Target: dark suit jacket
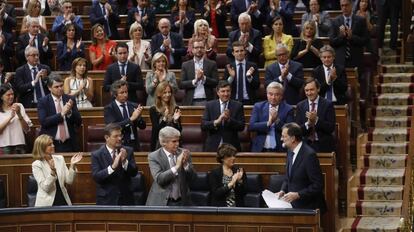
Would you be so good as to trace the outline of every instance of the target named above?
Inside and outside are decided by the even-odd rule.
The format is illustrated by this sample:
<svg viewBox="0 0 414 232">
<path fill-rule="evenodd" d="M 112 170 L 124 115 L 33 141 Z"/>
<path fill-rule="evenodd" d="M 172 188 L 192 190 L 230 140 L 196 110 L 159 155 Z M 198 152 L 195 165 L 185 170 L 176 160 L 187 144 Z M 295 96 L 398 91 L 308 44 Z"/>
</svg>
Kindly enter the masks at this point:
<svg viewBox="0 0 414 232">
<path fill-rule="evenodd" d="M 259 71 L 257 66 L 255 63 L 246 61 L 246 69 L 245 67 L 246 73 L 252 66 L 255 70 L 253 74 L 253 78 L 250 83 L 247 79 L 247 77 L 244 73 L 244 80 L 248 96 L 249 96 L 249 100 L 251 100 L 251 102 L 256 102 L 256 90 L 259 88 L 260 84 L 259 75 Z M 238 76 L 238 67 L 236 67 L 236 62 L 229 63 L 230 64 L 236 72 L 236 75 L 233 80 L 231 84 L 231 90 L 232 88 L 231 97 L 232 99 L 236 99 Z M 227 79 L 229 76 L 229 74 L 226 67 L 224 74 L 224 79 L 228 80 Z"/>
<path fill-rule="evenodd" d="M 97 150 L 91 153 L 91 159 L 92 175 L 96 183 L 96 205 L 116 205 L 120 204 L 127 205 L 134 205 L 134 198 L 131 189 L 131 178 L 137 175 L 137 169 L 134 157 L 133 149 L 129 147 L 125 147 L 127 154 L 128 165 L 126 170 L 122 168 L 122 164 L 109 176 L 107 167 L 112 164 L 112 157 L 104 144 Z M 121 197 L 122 202 L 119 201 Z"/>
<path fill-rule="evenodd" d="M 149 39 L 152 37 L 156 30 L 155 17 L 154 9 L 151 7 L 147 7 L 143 9 L 143 11 L 141 17 L 147 16 L 148 17 L 148 21 L 140 23 L 143 28 L 144 32 L 143 33 L 143 39 Z M 138 12 L 138 7 L 133 7 L 135 8 L 131 8 L 128 12 L 127 22 L 127 26 L 126 31 L 129 32 L 130 25 L 136 22 L 135 17 L 135 13 Z"/>
<path fill-rule="evenodd" d="M 13 33 L 13 28 L 17 26 L 17 22 L 15 14 L 15 9 L 13 5 L 7 3 L 5 7 L 5 13 L 9 14 L 8 15 L 7 19 L 3 19 L 3 32 L 12 33 Z"/>
<path fill-rule="evenodd" d="M 54 101 L 51 94 L 48 95 L 40 99 L 38 103 L 38 113 L 39 121 L 41 125 L 41 129 L 40 134 L 45 134 L 55 137 L 57 132 L 58 126 L 61 123 L 65 120 L 67 124 L 69 132 L 70 137 L 69 139 L 72 145 L 73 151 L 79 151 L 78 137 L 75 130 L 77 126 L 78 128 L 82 123 L 82 119 L 76 105 L 76 100 L 68 95 L 64 94 L 62 97 L 63 103 L 64 106 L 71 98 L 74 103 L 70 113 L 63 118 L 60 113 L 57 113 Z"/>
<path fill-rule="evenodd" d="M 267 126 L 267 122 L 269 118 L 269 105 L 268 101 L 263 101 L 255 104 L 252 113 L 250 120 L 249 127 L 249 131 L 256 132 L 256 137 L 253 138 L 251 152 L 262 152 L 266 139 L 268 133 L 271 128 Z M 279 121 L 276 121 L 275 126 L 276 149 L 279 153 L 286 150 L 282 147 L 281 136 L 282 128 L 284 124 L 294 121 L 294 111 L 292 106 L 283 101 L 279 104 L 278 113 L 278 117 Z"/>
<path fill-rule="evenodd" d="M 157 110 L 155 106 L 151 106 L 149 110 L 150 118 L 152 126 L 151 137 L 151 151 L 154 151 L 160 147 L 156 146 L 159 145 L 159 131 L 163 128 L 167 126 L 170 126 L 175 128 L 181 132 L 182 131 L 181 120 L 179 119 L 177 123 L 171 122 L 167 122 L 163 120 L 160 120 L 162 116 Z M 178 108 L 178 107 L 179 106 L 175 107 Z"/>
<path fill-rule="evenodd" d="M 136 144 L 137 149 L 139 150 L 140 145 L 139 144 L 139 139 L 138 134 L 137 127 L 141 129 L 145 129 L 146 125 L 146 123 L 142 118 L 140 115 L 135 121 L 131 121 L 128 117 L 128 119 L 124 120 L 123 115 L 116 103 L 114 99 L 111 103 L 104 107 L 104 116 L 105 124 L 113 123 L 117 123 L 122 127 L 123 135 L 125 130 L 130 130 L 131 126 L 135 138 Z M 127 101 L 129 102 L 125 103 L 127 104 L 128 111 L 129 117 L 130 117 L 132 113 L 137 106 L 135 103 Z M 130 138 L 124 138 L 124 142 L 128 142 L 126 141 Z"/>
<path fill-rule="evenodd" d="M 4 37 L 6 41 L 3 45 L 5 46 L 0 46 L 0 56 L 3 61 L 4 65 L 4 71 L 7 72 L 11 72 L 12 70 L 11 61 L 10 59 L 14 57 L 14 53 L 13 38 L 12 34 L 9 33 L 5 31 L 3 31 L 2 34 Z M 7 17 L 10 18 L 10 17 L 11 16 Z"/>
<path fill-rule="evenodd" d="M 278 11 L 274 11 L 273 16 L 272 18 L 271 14 L 270 16 L 271 10 L 269 6 L 266 10 L 267 14 L 266 15 L 266 22 L 267 24 L 271 29 L 272 21 L 277 15 L 283 19 L 283 32 L 286 34 L 291 35 L 295 37 L 299 36 L 299 32 L 293 19 L 295 9 L 296 5 L 295 1 L 287 0 L 282 0 L 281 2 L 280 0 L 280 5 L 281 9 Z"/>
<path fill-rule="evenodd" d="M 338 65 L 334 65 L 334 66 L 336 70 L 337 78 L 333 83 L 333 88 L 335 96 L 337 100 L 335 104 L 339 105 L 343 105 L 347 103 L 347 98 L 346 93 L 348 85 L 347 80 L 346 72 L 344 68 L 342 66 Z M 312 76 L 316 79 L 318 80 L 321 85 L 319 95 L 323 97 L 325 97 L 329 86 L 326 82 L 324 67 L 323 65 L 320 65 L 313 70 Z"/>
<path fill-rule="evenodd" d="M 175 50 L 172 54 L 174 59 L 174 63 L 172 66 L 170 63 L 170 68 L 181 68 L 182 61 L 181 57 L 186 55 L 187 50 L 185 46 L 184 45 L 183 38 L 178 34 L 174 32 L 170 32 L 171 48 Z M 152 54 L 159 52 L 165 53 L 166 52 L 161 50 L 161 46 L 163 43 L 164 39 L 162 33 L 158 33 L 151 37 L 151 50 Z"/>
<path fill-rule="evenodd" d="M 289 73 L 291 73 L 292 77 L 285 88 L 284 93 L 284 99 L 288 104 L 292 105 L 296 105 L 301 99 L 301 92 L 302 86 L 304 82 L 304 77 L 303 68 L 302 64 L 291 60 L 288 61 L 289 67 Z M 281 71 L 278 62 L 275 62 L 267 67 L 265 73 L 265 84 L 266 86 L 273 81 L 278 82 L 282 84 L 284 83 L 279 81 L 279 76 L 281 75 Z"/>
<path fill-rule="evenodd" d="M 225 4 L 222 4 L 220 8 L 221 14 L 217 14 L 217 10 L 216 13 L 216 21 L 217 27 L 219 34 L 218 38 L 227 38 L 228 36 L 228 31 L 227 31 L 225 23 L 221 23 L 224 22 L 227 20 L 227 6 L 226 8 Z M 205 15 L 205 8 L 203 8 L 202 17 L 209 22 L 210 28 L 212 28 L 212 24 L 210 11 L 209 10 L 208 15 Z"/>
<path fill-rule="evenodd" d="M 253 48 L 252 52 L 247 52 L 247 60 L 257 64 L 259 63 L 259 57 L 262 52 L 262 36 L 261 32 L 253 28 L 252 28 L 249 33 L 249 43 L 253 44 Z M 240 30 L 237 29 L 237 30 L 230 32 L 229 36 L 228 45 L 226 52 L 227 56 L 233 61 L 234 60 L 234 56 L 232 54 L 232 43 L 239 40 L 240 36 L 241 35 Z"/>
<path fill-rule="evenodd" d="M 258 4 L 258 9 L 260 13 L 257 18 L 255 14 L 249 14 L 251 18 L 252 22 L 252 27 L 258 30 L 262 33 L 263 33 L 263 24 L 266 19 L 266 15 L 268 4 L 268 2 L 264 0 L 255 0 Z M 239 29 L 238 20 L 239 15 L 247 10 L 245 0 L 233 0 L 231 6 L 230 12 L 232 25 L 232 29 L 234 30 Z"/>
<path fill-rule="evenodd" d="M 144 84 L 140 67 L 136 64 L 131 62 L 127 62 L 126 71 L 127 80 L 128 84 L 128 96 L 129 100 L 135 103 L 138 103 L 138 99 L 136 91 L 144 89 Z M 119 67 L 118 62 L 116 62 L 110 65 L 109 65 L 105 73 L 104 86 L 105 91 L 110 91 L 111 86 L 116 80 L 120 80 L 121 78 L 120 68 Z"/>
<path fill-rule="evenodd" d="M 335 150 L 335 146 L 336 142 L 334 136 L 335 126 L 336 120 L 336 116 L 333 104 L 329 101 L 322 97 L 319 97 L 319 101 L 317 107 L 317 112 L 318 120 L 316 124 L 315 129 L 318 138 L 319 144 L 319 150 L 316 150 L 316 152 L 331 152 Z M 303 133 L 306 141 L 308 136 L 310 135 L 311 130 L 305 128 L 305 124 L 307 120 L 306 116 L 306 112 L 310 111 L 309 106 L 308 99 L 305 99 L 297 104 L 296 111 L 296 121 L 302 128 Z"/>
<path fill-rule="evenodd" d="M 194 59 L 187 61 L 182 64 L 181 73 L 181 80 L 179 86 L 180 89 L 185 89 L 186 93 L 182 105 L 192 105 L 195 87 L 192 82 L 195 78 L 195 72 Z M 203 59 L 203 69 L 206 79 L 204 84 L 204 88 L 207 100 L 212 100 L 215 96 L 215 88 L 218 82 L 217 66 L 215 61 L 207 60 L 209 59 Z"/>
<path fill-rule="evenodd" d="M 188 19 L 188 23 L 184 25 L 183 34 L 183 38 L 191 38 L 193 34 L 194 30 L 194 23 L 196 19 L 194 10 L 187 10 L 185 14 L 187 19 Z M 178 19 L 179 21 L 179 14 L 178 10 L 176 11 L 171 12 L 170 20 L 171 26 L 171 31 L 178 33 L 179 33 L 179 27 L 176 26 L 175 23 Z"/>
<path fill-rule="evenodd" d="M 52 59 L 53 55 L 52 49 L 49 43 L 48 44 L 48 49 L 44 52 L 42 45 L 43 41 L 46 36 L 43 34 L 38 33 L 37 38 L 37 42 L 38 46 L 40 63 L 43 64 L 50 66 L 50 59 Z M 18 43 L 16 49 L 17 53 L 17 57 L 19 61 L 19 64 L 22 65 L 26 62 L 25 54 L 24 53 L 25 49 L 29 44 L 29 42 L 30 38 L 28 33 L 19 36 L 18 41 Z"/>
<path fill-rule="evenodd" d="M 286 176 L 281 188 L 285 193 L 292 192 L 298 192 L 300 198 L 291 203 L 293 208 L 308 209 L 320 209 L 322 215 L 326 210 L 326 204 L 323 191 L 324 187 L 323 177 L 319 162 L 315 152 L 310 146 L 303 142 L 301 147 L 293 164 L 290 177 L 288 174 L 289 173 L 287 161 L 286 164 Z"/>
<path fill-rule="evenodd" d="M 223 185 L 222 178 L 223 180 L 223 168 L 221 164 L 219 167 L 210 171 L 209 176 L 209 182 L 211 194 L 211 206 L 225 207 L 227 206 L 226 202 L 226 198 L 229 193 L 231 189 L 226 185 Z M 242 183 L 237 183 L 234 189 L 235 193 L 236 201 L 236 207 L 244 207 L 244 197 L 247 191 L 246 180 L 246 174 L 244 171 L 242 179 Z M 238 168 L 237 166 L 233 166 L 232 169 L 233 173 L 236 173 Z"/>
<path fill-rule="evenodd" d="M 354 14 L 352 16 L 352 23 L 351 27 L 352 31 L 352 36 L 350 40 L 350 53 L 351 57 L 349 60 L 345 60 L 346 46 L 348 39 L 340 35 L 339 27 L 345 24 L 343 15 L 338 15 L 336 18 L 332 20 L 332 26 L 330 38 L 330 44 L 334 47 L 336 54 L 335 58 L 335 62 L 340 65 L 346 67 L 361 67 L 363 63 L 363 59 L 364 47 L 368 42 L 369 38 L 369 34 L 366 23 L 365 19 Z"/>
<path fill-rule="evenodd" d="M 99 3 L 98 4 L 94 4 L 90 10 L 89 16 L 90 16 L 91 25 L 94 25 L 98 23 L 104 26 L 105 31 L 107 36 L 109 35 L 108 32 L 108 26 L 104 16 L 102 12 L 102 9 Z M 112 14 L 109 14 L 108 21 L 109 27 L 111 32 L 111 36 L 109 36 L 109 38 L 115 40 L 119 39 L 119 36 L 117 28 L 120 21 L 117 8 L 116 5 L 112 4 L 111 5 L 113 12 Z"/>
<path fill-rule="evenodd" d="M 76 43 L 74 47 L 69 53 L 67 50 L 67 45 L 66 41 L 62 41 L 57 44 L 57 58 L 56 56 L 59 66 L 59 70 L 62 71 L 70 71 L 72 67 L 72 64 L 73 60 L 79 57 L 85 57 L 85 51 L 84 44 L 82 41 L 80 48 L 81 49 L 76 49 Z"/>
<path fill-rule="evenodd" d="M 34 95 L 35 87 L 31 85 L 32 78 L 32 74 L 28 64 L 26 64 L 16 69 L 15 78 L 13 78 L 13 85 L 17 90 L 19 94 L 19 100 L 23 105 L 26 108 L 30 108 L 34 100 Z M 45 92 L 45 95 L 49 94 L 49 90 L 47 86 L 47 78 L 43 79 L 41 83 Z M 38 66 L 38 70 L 44 69 L 48 70 L 47 71 L 49 75 L 51 71 L 49 67 L 50 66 L 42 65 L 44 64 L 39 64 Z"/>
<path fill-rule="evenodd" d="M 208 152 L 216 151 L 219 145 L 221 140 L 225 143 L 228 143 L 236 147 L 238 151 L 241 151 L 241 147 L 239 139 L 238 132 L 244 130 L 245 123 L 244 110 L 242 105 L 239 101 L 229 100 L 227 108 L 230 112 L 230 119 L 222 124 L 221 124 L 216 127 L 214 125 L 214 121 L 221 115 L 220 108 L 220 100 L 213 100 L 208 102 L 207 102 L 204 113 L 202 117 L 201 126 L 202 130 L 207 131 L 207 138 L 204 146 L 203 151 L 210 151 Z"/>
</svg>

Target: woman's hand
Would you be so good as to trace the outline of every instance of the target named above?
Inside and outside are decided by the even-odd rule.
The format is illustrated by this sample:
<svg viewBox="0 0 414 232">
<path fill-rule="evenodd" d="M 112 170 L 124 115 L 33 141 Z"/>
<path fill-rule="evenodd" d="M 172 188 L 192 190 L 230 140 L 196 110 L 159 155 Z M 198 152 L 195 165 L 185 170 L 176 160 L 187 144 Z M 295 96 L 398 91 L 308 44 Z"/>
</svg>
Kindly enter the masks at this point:
<svg viewBox="0 0 414 232">
<path fill-rule="evenodd" d="M 73 157 L 72 155 L 71 161 L 71 165 L 74 165 L 81 161 L 82 157 L 83 159 L 83 155 L 80 151 L 79 153 L 76 153 Z"/>
<path fill-rule="evenodd" d="M 176 109 L 174 113 L 173 118 L 174 122 L 176 122 L 180 119 L 181 115 L 181 110 L 180 109 Z"/>
</svg>

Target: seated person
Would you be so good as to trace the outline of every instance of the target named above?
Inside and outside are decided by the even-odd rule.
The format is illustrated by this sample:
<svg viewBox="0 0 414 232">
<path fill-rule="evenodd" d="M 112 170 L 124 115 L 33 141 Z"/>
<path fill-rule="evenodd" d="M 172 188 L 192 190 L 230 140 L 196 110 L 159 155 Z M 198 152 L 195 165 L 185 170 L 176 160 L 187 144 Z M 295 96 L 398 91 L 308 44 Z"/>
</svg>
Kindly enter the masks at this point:
<svg viewBox="0 0 414 232">
<path fill-rule="evenodd" d="M 91 102 L 93 98 L 94 88 L 92 78 L 88 77 L 87 60 L 83 58 L 76 58 L 72 64 L 71 74 L 65 79 L 64 84 L 64 92 L 70 96 L 75 97 L 77 106 L 78 108 L 82 108 L 93 107 Z"/>
<path fill-rule="evenodd" d="M 81 57 L 85 57 L 85 51 L 84 44 L 79 36 L 78 32 L 74 24 L 69 23 L 64 26 L 63 31 L 63 40 L 57 44 L 57 53 L 56 58 L 58 62 L 59 70 L 62 71 L 67 71 L 71 70 L 72 63 L 76 58 Z"/>
<path fill-rule="evenodd" d="M 236 148 L 229 144 L 223 143 L 218 146 L 216 159 L 220 164 L 220 166 L 210 171 L 209 176 L 209 182 L 212 196 L 211 203 L 212 206 L 223 207 L 244 207 L 244 197 L 246 193 L 246 175 L 243 169 L 238 167 L 235 163 L 236 156 L 237 152 Z"/>
</svg>

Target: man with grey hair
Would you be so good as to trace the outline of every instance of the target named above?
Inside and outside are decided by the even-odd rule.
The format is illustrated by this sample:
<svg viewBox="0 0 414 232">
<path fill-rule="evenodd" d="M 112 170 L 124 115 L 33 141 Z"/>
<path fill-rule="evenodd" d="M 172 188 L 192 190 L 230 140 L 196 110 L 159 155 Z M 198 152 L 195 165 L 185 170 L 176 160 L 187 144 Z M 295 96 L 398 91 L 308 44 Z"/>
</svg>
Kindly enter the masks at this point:
<svg viewBox="0 0 414 232">
<path fill-rule="evenodd" d="M 232 51 L 233 51 L 232 46 L 233 42 L 237 41 L 241 42 L 246 50 L 246 56 L 248 61 L 258 64 L 259 58 L 262 51 L 262 35 L 260 31 L 252 28 L 250 15 L 245 12 L 238 16 L 238 20 L 239 28 L 229 33 L 229 37 L 228 44 L 226 52 L 227 55 L 233 62 L 234 58 Z"/>
<path fill-rule="evenodd" d="M 283 99 L 283 94 L 284 90 L 283 85 L 277 82 L 273 81 L 266 87 L 267 97 L 267 101 L 258 102 L 254 106 L 251 116 L 249 126 L 249 131 L 256 132 L 256 137 L 253 138 L 251 152 L 280 152 L 284 151 L 281 141 L 282 126 L 287 123 L 294 121 L 294 111 L 292 106 L 286 103 Z"/>
<path fill-rule="evenodd" d="M 51 71 L 49 66 L 39 63 L 39 52 L 37 48 L 31 46 L 25 47 L 25 56 L 28 62 L 16 69 L 16 72 L 13 85 L 17 90 L 19 94 L 19 100 L 25 108 L 36 108 L 39 99 L 50 93 L 47 87 L 47 77 Z"/>
<path fill-rule="evenodd" d="M 28 32 L 23 34 L 19 36 L 16 50 L 17 52 L 17 56 L 20 65 L 23 65 L 26 60 L 25 53 L 25 49 L 28 47 L 34 47 L 38 49 L 39 55 L 40 63 L 50 66 L 50 60 L 53 56 L 52 49 L 49 45 L 49 39 L 45 34 L 39 33 L 40 27 L 39 19 L 35 18 L 31 18 L 27 20 Z"/>
<path fill-rule="evenodd" d="M 275 81 L 281 83 L 284 88 L 284 93 L 283 97 L 289 105 L 296 105 L 301 99 L 302 92 L 300 92 L 304 81 L 303 65 L 300 63 L 289 59 L 290 55 L 289 50 L 286 45 L 282 44 L 278 44 L 276 49 L 277 61 L 266 68 L 265 75 L 265 82 L 266 86 L 271 82 Z"/>
<path fill-rule="evenodd" d="M 231 4 L 231 7 L 230 12 L 233 29 L 234 30 L 238 28 L 237 22 L 239 14 L 245 13 L 249 15 L 251 17 L 252 21 L 253 28 L 257 29 L 258 30 L 262 33 L 263 33 L 263 25 L 266 19 L 266 13 L 269 11 L 265 8 L 269 5 L 267 0 L 248 0 L 250 1 L 242 0 L 233 0 Z"/>
<path fill-rule="evenodd" d="M 191 155 L 189 150 L 179 148 L 180 132 L 173 127 L 167 126 L 160 130 L 159 137 L 161 148 L 149 154 L 148 157 L 149 167 L 153 178 L 153 182 L 147 200 L 146 205 L 151 206 L 186 206 L 191 205 L 191 199 L 189 193 L 189 185 L 195 173 L 191 160 Z"/>
</svg>

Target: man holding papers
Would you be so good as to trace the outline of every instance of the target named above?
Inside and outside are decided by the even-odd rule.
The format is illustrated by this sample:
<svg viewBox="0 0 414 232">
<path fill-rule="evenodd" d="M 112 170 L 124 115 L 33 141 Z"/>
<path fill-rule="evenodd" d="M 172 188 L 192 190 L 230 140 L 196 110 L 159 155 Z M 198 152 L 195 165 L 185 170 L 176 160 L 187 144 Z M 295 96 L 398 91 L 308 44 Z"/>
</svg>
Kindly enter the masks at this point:
<svg viewBox="0 0 414 232">
<path fill-rule="evenodd" d="M 323 192 L 323 178 L 319 162 L 315 152 L 311 147 L 304 142 L 302 142 L 302 132 L 300 126 L 295 123 L 288 123 L 283 126 L 281 139 L 283 143 L 283 146 L 287 148 L 286 175 L 280 191 L 276 193 L 277 197 L 292 204 L 293 208 L 310 209 L 320 209 L 322 215 L 326 210 L 326 204 Z"/>
</svg>

